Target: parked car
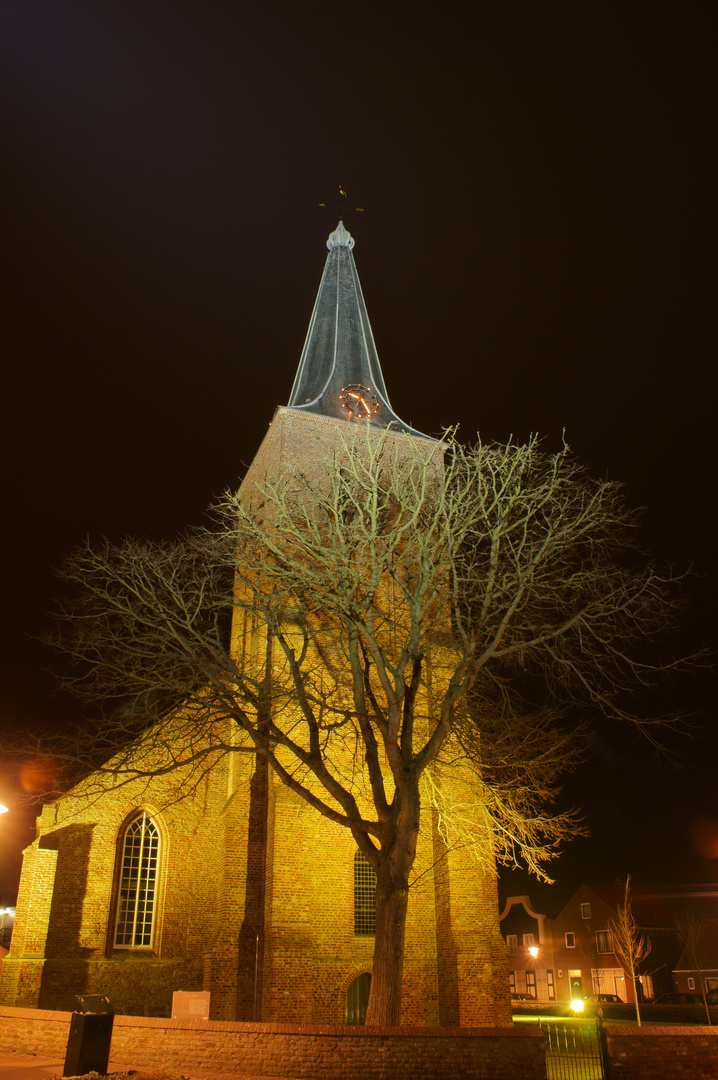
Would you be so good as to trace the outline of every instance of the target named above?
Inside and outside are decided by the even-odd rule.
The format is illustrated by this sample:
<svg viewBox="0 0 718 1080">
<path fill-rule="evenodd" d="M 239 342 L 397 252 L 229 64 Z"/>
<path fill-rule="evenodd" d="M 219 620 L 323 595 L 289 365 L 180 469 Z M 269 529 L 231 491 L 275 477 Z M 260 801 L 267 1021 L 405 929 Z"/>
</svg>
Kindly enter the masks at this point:
<svg viewBox="0 0 718 1080">
<path fill-rule="evenodd" d="M 670 992 L 662 995 L 655 999 L 654 1004 L 674 1004 L 688 1005 L 703 1004 L 702 996 L 695 993 L 679 992 Z"/>
<path fill-rule="evenodd" d="M 595 1016 L 605 1005 L 616 1004 L 623 1004 L 622 999 L 618 995 L 614 994 L 600 992 L 584 996 L 582 999 L 575 999 L 571 1003 L 567 1010 L 569 1014 Z"/>
</svg>

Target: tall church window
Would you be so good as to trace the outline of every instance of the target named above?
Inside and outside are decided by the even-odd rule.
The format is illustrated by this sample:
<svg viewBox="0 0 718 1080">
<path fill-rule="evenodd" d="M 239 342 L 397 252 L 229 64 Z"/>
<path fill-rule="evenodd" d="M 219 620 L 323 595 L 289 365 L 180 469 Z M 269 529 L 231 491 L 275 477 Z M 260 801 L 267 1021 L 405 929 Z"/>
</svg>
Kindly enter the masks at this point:
<svg viewBox="0 0 718 1080">
<path fill-rule="evenodd" d="M 354 859 L 354 929 L 355 935 L 369 936 L 374 935 L 375 929 L 376 874 L 368 859 L 361 851 L 356 851 Z"/>
<path fill-rule="evenodd" d="M 156 905 L 159 847 L 159 835 L 156 825 L 144 811 L 126 825 L 122 843 L 118 902 L 114 944 L 116 948 L 151 948 Z"/>
</svg>

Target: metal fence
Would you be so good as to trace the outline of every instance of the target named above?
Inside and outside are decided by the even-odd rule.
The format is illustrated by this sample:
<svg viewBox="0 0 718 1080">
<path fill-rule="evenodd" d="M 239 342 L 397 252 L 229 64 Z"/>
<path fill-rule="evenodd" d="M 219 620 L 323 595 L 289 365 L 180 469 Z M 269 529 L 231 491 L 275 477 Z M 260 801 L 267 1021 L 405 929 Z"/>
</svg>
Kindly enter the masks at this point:
<svg viewBox="0 0 718 1080">
<path fill-rule="evenodd" d="M 604 1064 L 603 1043 L 600 1027 L 601 1020 L 566 1021 L 541 1018 L 539 1024 L 544 1033 L 547 1071 L 547 1080 L 605 1080 L 607 1075 Z"/>
</svg>

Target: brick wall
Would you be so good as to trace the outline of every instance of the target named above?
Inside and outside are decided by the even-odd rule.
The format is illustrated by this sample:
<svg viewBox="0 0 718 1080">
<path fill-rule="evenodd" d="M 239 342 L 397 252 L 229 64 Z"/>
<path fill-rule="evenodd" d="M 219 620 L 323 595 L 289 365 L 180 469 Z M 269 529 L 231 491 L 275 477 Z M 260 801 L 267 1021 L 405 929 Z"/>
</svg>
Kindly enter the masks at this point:
<svg viewBox="0 0 718 1080">
<path fill-rule="evenodd" d="M 681 1080 L 718 1077 L 718 1028 L 698 1027 L 618 1027 L 605 1028 L 611 1065 L 611 1080 Z"/>
<path fill-rule="evenodd" d="M 227 1071 L 311 1080 L 321 1074 L 324 1080 L 345 1080 L 348 1074 L 355 1080 L 406 1080 L 407 1076 L 419 1074 L 426 1080 L 446 1080 L 448 1061 L 452 1076 L 488 1080 L 546 1080 L 542 1033 L 534 1029 L 495 1028 L 491 1029 L 351 1028 L 340 1026 L 249 1024 L 159 1019 L 119 1016 L 115 1018 L 111 1054 L 114 1061 L 187 1070 Z M 0 1052 L 36 1053 L 63 1058 L 71 1014 L 0 1008 Z"/>
<path fill-rule="evenodd" d="M 258 1075 L 312 1079 L 321 1073 L 324 1080 L 391 1080 L 406 1080 L 406 1075 L 419 1074 L 426 1080 L 446 1080 L 450 1061 L 450 1076 L 491 1080 L 546 1080 L 542 1032 L 535 1028 L 426 1029 L 418 1028 L 385 1029 L 311 1025 L 244 1024 L 116 1016 L 111 1053 L 114 1061 L 190 1070 L 204 1069 L 214 1072 L 243 1071 Z M 643 1028 L 614 1026 L 606 1029 L 612 1080 L 693 1080 L 718 1076 L 718 1027 L 659 1027 Z M 0 1052 L 64 1058 L 71 1013 L 0 1007 Z"/>
<path fill-rule="evenodd" d="M 31 1054 L 64 1059 L 70 1025 L 71 1013 L 19 1008 L 11 1008 L 0 1006 L 0 1052 L 5 1053 Z"/>
</svg>

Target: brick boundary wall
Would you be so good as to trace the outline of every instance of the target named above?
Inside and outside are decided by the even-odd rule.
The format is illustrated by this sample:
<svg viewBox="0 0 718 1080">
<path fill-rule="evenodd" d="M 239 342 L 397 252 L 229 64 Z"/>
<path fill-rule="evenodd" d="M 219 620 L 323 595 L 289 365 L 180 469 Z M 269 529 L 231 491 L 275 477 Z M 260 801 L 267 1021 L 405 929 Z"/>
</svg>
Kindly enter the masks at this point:
<svg viewBox="0 0 718 1080">
<path fill-rule="evenodd" d="M 55 1057 L 64 1059 L 69 1031 L 71 1014 L 67 1012 L 57 1012 L 0 1006 L 0 1052 L 6 1053 L 33 1054 L 45 1057 Z"/>
<path fill-rule="evenodd" d="M 611 1067 L 610 1080 L 692 1080 L 718 1078 L 718 1028 L 689 1026 L 675 1027 L 622 1027 L 610 1025 L 605 1031 Z"/>
<path fill-rule="evenodd" d="M 291 1077 L 300 1080 L 380 1080 L 406 1080 L 414 1075 L 425 1080 L 446 1080 L 448 1075 L 465 1080 L 546 1080 L 543 1034 L 537 1029 L 499 1028 L 353 1028 L 342 1026 L 237 1023 L 233 1022 L 172 1020 L 116 1015 L 111 1054 L 114 1061 L 181 1069 Z M 0 1007 L 0 1052 L 35 1053 L 64 1059 L 71 1013 Z"/>
</svg>

